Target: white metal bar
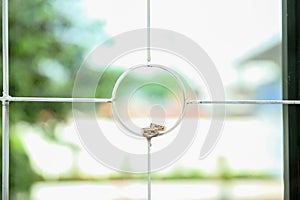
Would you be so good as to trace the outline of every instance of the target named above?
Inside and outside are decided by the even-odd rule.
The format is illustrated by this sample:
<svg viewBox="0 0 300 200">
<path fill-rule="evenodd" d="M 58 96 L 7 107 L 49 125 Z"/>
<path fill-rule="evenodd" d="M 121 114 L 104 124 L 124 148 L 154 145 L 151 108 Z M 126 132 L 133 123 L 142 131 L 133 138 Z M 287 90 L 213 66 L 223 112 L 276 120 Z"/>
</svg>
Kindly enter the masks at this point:
<svg viewBox="0 0 300 200">
<path fill-rule="evenodd" d="M 9 94 L 9 66 L 8 68 L 9 62 L 9 48 L 8 41 L 9 43 L 8 36 L 8 0 L 2 0 L 2 52 L 3 56 L 2 60 L 3 64 L 3 96 L 8 96 Z"/>
<path fill-rule="evenodd" d="M 147 0 L 147 61 L 149 66 L 151 62 L 151 51 L 150 47 L 151 43 L 151 34 L 150 36 L 151 32 L 151 7 L 150 0 Z"/>
<path fill-rule="evenodd" d="M 113 99 L 107 98 L 66 98 L 44 97 L 10 97 L 8 98 L 0 97 L 0 100 L 5 100 L 15 102 L 54 102 L 69 103 L 67 102 L 73 103 L 71 102 L 80 103 L 111 103 Z M 274 104 L 291 105 L 295 105 L 300 104 L 300 100 L 226 100 L 222 101 L 204 100 L 187 100 L 187 104 Z"/>
<path fill-rule="evenodd" d="M 9 101 L 4 100 L 3 102 L 2 100 L 2 200 L 9 200 Z M 3 56 L 2 58 L 3 66 L 2 64 L 3 74 L 3 97 L 5 98 L 9 97 L 9 49 L 8 41 L 9 43 L 8 36 L 8 0 L 2 0 L 2 52 Z"/>
<path fill-rule="evenodd" d="M 203 100 L 189 100 L 188 99 L 187 104 L 274 104 L 291 105 L 300 104 L 300 100 L 227 100 L 221 101 Z"/>
<path fill-rule="evenodd" d="M 148 200 L 151 200 L 151 138 L 149 138 L 148 140 L 147 138 L 148 153 Z"/>
<path fill-rule="evenodd" d="M 0 101 L 5 101 L 3 100 L 14 102 L 54 102 L 69 103 L 67 102 L 73 103 L 71 102 L 80 103 L 111 103 L 113 99 L 107 98 L 67 98 L 45 97 L 10 97 L 6 98 L 4 97 L 0 97 Z M 291 105 L 295 105 L 300 104 L 300 100 L 225 100 L 221 101 L 205 100 L 187 100 L 187 104 L 274 104 Z"/>
<path fill-rule="evenodd" d="M 69 103 L 67 102 L 74 103 L 109 103 L 113 100 L 106 98 L 67 98 L 43 97 L 11 97 L 10 96 L 9 101 L 18 102 L 52 102 Z"/>
<path fill-rule="evenodd" d="M 9 200 L 9 106 L 9 102 L 3 102 L 2 105 L 2 200 Z"/>
</svg>

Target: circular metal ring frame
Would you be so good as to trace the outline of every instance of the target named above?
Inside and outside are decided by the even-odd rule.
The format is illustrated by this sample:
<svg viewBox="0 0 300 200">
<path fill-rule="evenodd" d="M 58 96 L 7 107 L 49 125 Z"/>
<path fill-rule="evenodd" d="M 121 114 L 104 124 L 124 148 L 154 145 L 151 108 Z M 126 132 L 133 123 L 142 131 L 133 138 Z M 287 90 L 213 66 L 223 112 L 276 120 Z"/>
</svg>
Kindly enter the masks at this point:
<svg viewBox="0 0 300 200">
<path fill-rule="evenodd" d="M 147 67 L 157 68 L 165 71 L 174 78 L 177 82 L 181 90 L 183 98 L 182 101 L 182 106 L 180 115 L 177 120 L 171 128 L 169 128 L 165 131 L 160 133 L 159 135 L 163 135 L 172 131 L 179 125 L 182 120 L 184 116 L 186 111 L 187 99 L 186 89 L 183 82 L 182 81 L 178 75 L 172 70 L 164 66 L 156 64 L 153 64 L 149 65 L 140 65 L 132 67 L 125 71 L 118 79 L 115 85 L 114 86 L 112 94 L 112 106 L 113 114 L 116 119 L 121 126 L 131 133 L 135 135 L 141 136 L 140 133 L 135 132 L 133 131 L 125 125 L 118 112 L 116 105 L 116 95 L 118 91 L 120 85 L 126 76 L 131 72 L 135 70 L 140 68 Z M 141 127 L 141 129 L 143 128 L 145 127 Z"/>
</svg>

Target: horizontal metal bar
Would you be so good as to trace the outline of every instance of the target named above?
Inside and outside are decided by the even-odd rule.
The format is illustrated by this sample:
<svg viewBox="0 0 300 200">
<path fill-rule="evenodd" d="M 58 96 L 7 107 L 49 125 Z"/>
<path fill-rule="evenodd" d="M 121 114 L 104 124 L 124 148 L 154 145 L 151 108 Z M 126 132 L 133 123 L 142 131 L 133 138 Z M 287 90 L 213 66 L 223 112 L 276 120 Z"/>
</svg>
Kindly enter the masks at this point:
<svg viewBox="0 0 300 200">
<path fill-rule="evenodd" d="M 274 104 L 291 105 L 300 104 L 300 100 L 227 100 L 221 101 L 203 100 L 189 100 L 188 99 L 187 104 Z"/>
<path fill-rule="evenodd" d="M 67 102 L 74 103 L 111 103 L 113 99 L 107 98 L 66 98 L 44 97 L 11 97 L 7 98 L 3 97 L 0 97 L 1 102 L 2 101 L 7 100 L 5 101 L 18 102 L 54 102 L 69 103 Z M 221 101 L 207 100 L 187 100 L 187 104 L 240 104 L 273 104 L 292 105 L 296 105 L 300 104 L 300 100 L 225 100 Z"/>
<path fill-rule="evenodd" d="M 8 101 L 17 102 L 54 102 L 69 103 L 67 102 L 74 103 L 109 103 L 113 100 L 106 98 L 64 98 L 46 97 L 11 97 L 7 99 Z"/>
</svg>

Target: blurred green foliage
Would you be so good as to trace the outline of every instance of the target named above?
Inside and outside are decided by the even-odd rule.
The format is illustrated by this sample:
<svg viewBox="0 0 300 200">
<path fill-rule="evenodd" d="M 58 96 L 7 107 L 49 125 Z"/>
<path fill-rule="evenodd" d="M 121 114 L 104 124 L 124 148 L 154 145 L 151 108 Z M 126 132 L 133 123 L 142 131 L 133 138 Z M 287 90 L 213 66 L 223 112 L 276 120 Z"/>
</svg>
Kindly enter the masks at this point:
<svg viewBox="0 0 300 200">
<path fill-rule="evenodd" d="M 66 1 L 52 0 L 9 0 L 9 45 L 10 67 L 9 71 L 10 81 L 10 96 L 24 96 L 71 97 L 74 78 L 86 52 L 88 45 L 88 41 L 94 40 L 98 42 L 106 37 L 103 31 L 104 26 L 104 22 L 98 21 L 83 21 L 78 6 L 79 0 Z M 31 168 L 29 159 L 24 150 L 18 134 L 11 133 L 10 142 L 10 180 L 11 198 L 16 198 L 13 194 L 28 192 L 31 185 L 40 178 Z M 70 104 L 46 103 L 25 103 L 12 103 L 10 114 L 11 126 L 20 121 L 24 121 L 38 125 L 48 121 L 57 121 L 64 120 L 67 116 L 70 110 Z M 2 85 L 2 75 L 0 80 Z"/>
<path fill-rule="evenodd" d="M 96 36 L 92 34 L 97 28 L 98 35 L 104 35 L 103 30 L 104 22 L 87 22 L 84 24 L 77 23 L 77 18 L 80 18 L 80 14 L 68 16 L 64 10 L 67 9 L 71 10 L 75 7 L 77 0 L 69 1 L 69 3 L 56 4 L 60 1 L 48 0 L 30 0 L 26 1 L 18 0 L 11 0 L 9 2 L 10 58 L 10 94 L 13 96 L 41 96 L 72 97 L 73 80 L 85 54 L 86 37 L 91 38 Z M 15 105 L 11 111 L 13 114 L 12 122 L 21 120 L 31 122 L 37 122 L 40 118 L 39 112 L 45 109 L 55 113 L 55 118 L 60 120 L 64 118 L 69 110 L 64 104 L 57 104 L 53 103 L 45 104 L 37 104 L 27 103 L 19 106 Z M 63 10 L 62 6 L 69 6 Z M 90 30 L 91 34 L 86 36 Z"/>
<path fill-rule="evenodd" d="M 179 166 L 170 171 L 166 173 L 153 173 L 151 179 L 158 181 L 179 181 L 186 180 L 184 181 L 205 180 L 213 180 L 228 181 L 240 179 L 247 180 L 253 179 L 255 180 L 259 179 L 261 180 L 266 179 L 270 180 L 271 179 L 277 179 L 273 175 L 268 172 L 264 171 L 255 171 L 257 172 L 249 171 L 232 171 L 230 170 L 224 174 L 223 173 L 217 176 L 214 174 L 209 174 L 199 169 L 191 168 L 187 168 Z M 147 174 L 140 174 L 120 173 L 116 173 L 106 177 L 98 178 L 98 180 L 147 180 Z"/>
<path fill-rule="evenodd" d="M 174 87 L 178 85 L 176 81 L 172 76 L 167 76 L 166 74 L 160 75 L 158 72 L 154 78 L 153 76 L 147 77 L 142 77 L 135 74 L 134 75 L 130 74 L 125 78 L 123 79 L 122 83 L 119 88 L 121 96 L 129 91 L 128 88 L 136 88 L 136 86 L 143 85 L 143 90 L 145 98 L 154 97 L 161 99 L 163 99 L 169 92 L 167 88 L 163 85 L 171 85 L 175 86 L 171 89 L 181 89 L 178 87 Z M 120 76 L 125 70 L 125 68 L 112 66 L 103 71 L 96 91 L 96 96 L 99 98 L 111 98 L 113 89 L 117 81 Z M 158 83 L 162 85 L 155 84 L 155 81 L 159 81 Z"/>
</svg>

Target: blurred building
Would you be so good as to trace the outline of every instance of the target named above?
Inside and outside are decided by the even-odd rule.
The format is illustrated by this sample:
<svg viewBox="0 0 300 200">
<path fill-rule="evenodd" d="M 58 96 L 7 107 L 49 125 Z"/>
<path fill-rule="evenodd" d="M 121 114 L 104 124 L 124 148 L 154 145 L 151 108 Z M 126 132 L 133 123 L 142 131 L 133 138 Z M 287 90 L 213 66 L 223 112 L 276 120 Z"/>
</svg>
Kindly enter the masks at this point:
<svg viewBox="0 0 300 200">
<path fill-rule="evenodd" d="M 266 41 L 259 45 L 255 48 L 249 51 L 240 58 L 236 63 L 236 69 L 238 76 L 238 80 L 236 84 L 232 87 L 233 92 L 235 95 L 234 99 L 240 99 L 244 100 L 253 99 L 268 99 L 277 100 L 282 99 L 282 86 L 281 77 L 282 73 L 281 60 L 281 38 L 278 36 L 273 36 L 270 40 Z M 234 114 L 239 115 L 247 115 L 257 113 L 257 108 L 259 109 L 272 107 L 272 105 L 262 106 L 250 105 L 243 110 L 238 110 L 234 111 Z"/>
</svg>

